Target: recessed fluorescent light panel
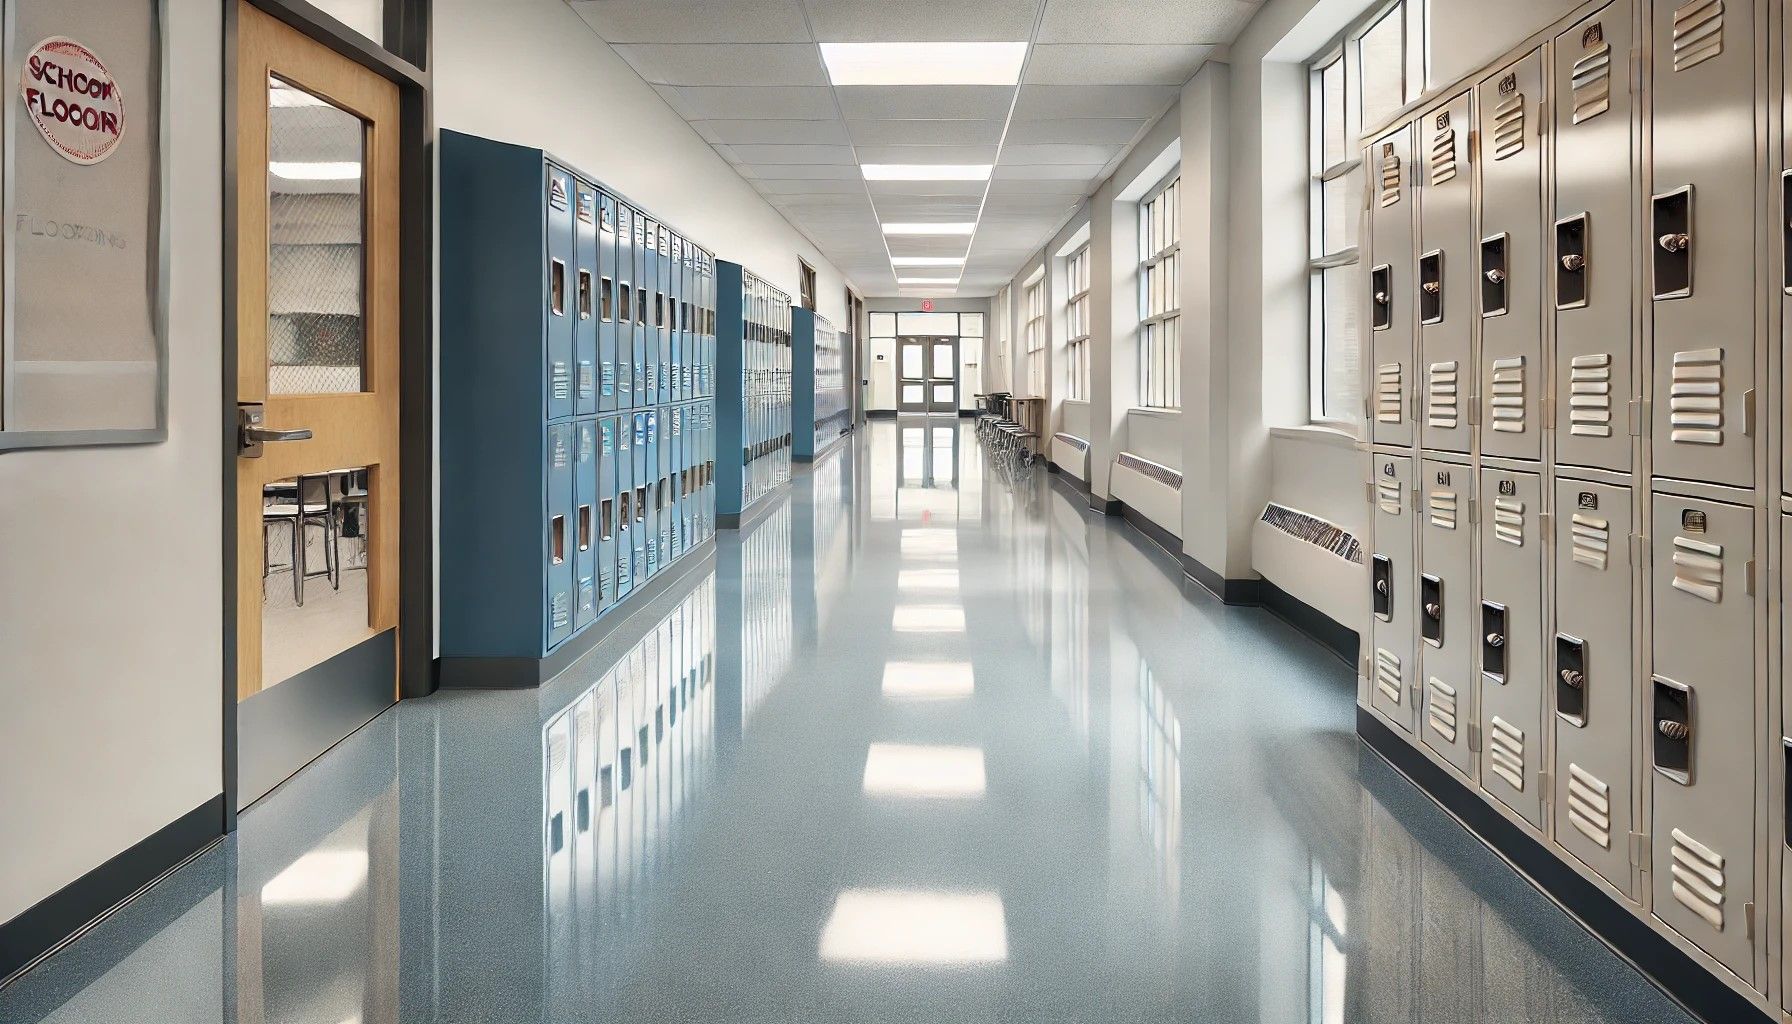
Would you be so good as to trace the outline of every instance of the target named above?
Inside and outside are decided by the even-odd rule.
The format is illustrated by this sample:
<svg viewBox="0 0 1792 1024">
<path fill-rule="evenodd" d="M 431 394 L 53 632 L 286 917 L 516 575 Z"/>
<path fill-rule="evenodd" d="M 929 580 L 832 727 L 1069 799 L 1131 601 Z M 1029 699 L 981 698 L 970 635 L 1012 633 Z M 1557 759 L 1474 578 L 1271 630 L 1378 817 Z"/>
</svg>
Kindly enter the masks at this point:
<svg viewBox="0 0 1792 1024">
<path fill-rule="evenodd" d="M 1026 42 L 874 42 L 870 43 L 820 43 L 820 48 L 833 85 L 1017 85 L 1027 53 Z"/>
<path fill-rule="evenodd" d="M 960 278 L 954 277 L 902 277 L 897 279 L 900 285 L 956 285 Z"/>
<path fill-rule="evenodd" d="M 997 892 L 946 892 L 888 889 L 849 889 L 840 894 L 821 936 L 819 954 L 823 961 L 836 963 L 957 965 L 998 963 L 1008 960 L 1004 903 Z"/>
<path fill-rule="evenodd" d="M 961 181 L 970 182 L 987 181 L 991 176 L 993 165 L 989 164 L 862 164 L 863 177 L 868 181 Z"/>
<path fill-rule="evenodd" d="M 897 267 L 961 267 L 966 262 L 964 257 L 903 256 L 902 256 L 891 257 L 891 265 Z"/>
<path fill-rule="evenodd" d="M 939 223 L 886 223 L 881 226 L 886 235 L 948 236 L 969 236 L 975 233 L 975 222 L 941 222 Z"/>
</svg>

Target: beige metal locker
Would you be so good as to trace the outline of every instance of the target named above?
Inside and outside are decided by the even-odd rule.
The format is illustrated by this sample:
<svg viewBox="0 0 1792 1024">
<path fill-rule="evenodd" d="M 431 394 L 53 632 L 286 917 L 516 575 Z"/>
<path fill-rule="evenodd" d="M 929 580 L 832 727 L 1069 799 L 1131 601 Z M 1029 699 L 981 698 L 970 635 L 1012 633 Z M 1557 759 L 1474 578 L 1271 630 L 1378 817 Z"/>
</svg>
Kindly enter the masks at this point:
<svg viewBox="0 0 1792 1024">
<path fill-rule="evenodd" d="M 1550 647 L 1554 746 L 1553 794 L 1554 835 L 1559 844 L 1621 891 L 1635 898 L 1629 834 L 1637 829 L 1632 818 L 1635 732 L 1635 585 L 1630 539 L 1634 497 L 1628 488 L 1560 478 L 1555 484 L 1554 577 L 1556 632 Z"/>
<path fill-rule="evenodd" d="M 1421 164 L 1417 187 L 1418 251 L 1416 270 L 1419 329 L 1418 388 L 1422 446 L 1428 449 L 1468 453 L 1471 449 L 1471 409 L 1468 404 L 1473 387 L 1472 321 L 1475 314 L 1472 215 L 1473 180 L 1468 140 L 1470 132 L 1469 97 L 1466 92 L 1416 121 Z"/>
<path fill-rule="evenodd" d="M 1480 84 L 1477 97 L 1481 222 L 1474 269 L 1476 304 L 1481 320 L 1479 382 L 1481 454 L 1540 460 L 1542 453 L 1542 286 L 1543 280 L 1541 124 L 1544 82 L 1541 51 L 1535 51 Z"/>
<path fill-rule="evenodd" d="M 1543 491 L 1539 475 L 1490 469 L 1481 470 L 1479 540 L 1481 552 L 1480 597 L 1476 623 L 1480 660 L 1480 755 L 1482 788 L 1537 827 L 1542 828 L 1543 678 L 1545 661 L 1542 611 L 1544 550 L 1542 531 Z"/>
<path fill-rule="evenodd" d="M 1370 301 L 1372 377 L 1368 412 L 1375 444 L 1413 446 L 1415 435 L 1407 397 L 1414 385 L 1413 193 L 1410 182 L 1412 126 L 1404 125 L 1379 138 L 1368 150 L 1366 161 L 1370 212 Z"/>
<path fill-rule="evenodd" d="M 1373 590 L 1369 673 L 1371 706 L 1410 733 L 1413 728 L 1418 660 L 1415 640 L 1416 582 L 1415 517 L 1409 499 L 1413 486 L 1413 461 L 1408 458 L 1380 455 L 1373 459 L 1374 545 L 1371 561 Z"/>
<path fill-rule="evenodd" d="M 1719 0 L 1661 2 L 1654 7 L 1652 68 L 1653 190 L 1646 215 L 1653 322 L 1652 440 L 1655 475 L 1744 486 L 1754 484 L 1753 402 L 1756 383 L 1755 348 L 1756 112 L 1753 5 Z"/>
<path fill-rule="evenodd" d="M 1749 982 L 1753 980 L 1753 949 L 1748 918 L 1754 898 L 1756 737 L 1753 603 L 1750 591 L 1753 553 L 1753 511 L 1747 507 L 1658 493 L 1653 500 L 1651 597 L 1654 611 L 1649 717 L 1653 910 L 1656 916 Z"/>
<path fill-rule="evenodd" d="M 1474 495 L 1474 470 L 1468 465 L 1425 459 L 1420 474 L 1420 574 L 1419 583 L 1420 671 L 1425 701 L 1417 723 L 1424 742 L 1469 778 L 1474 778 L 1474 757 L 1469 740 L 1476 721 L 1477 689 L 1471 674 L 1474 649 L 1478 641 L 1478 618 L 1472 574 L 1473 531 L 1470 506 Z"/>
<path fill-rule="evenodd" d="M 1636 98 L 1630 88 L 1634 73 L 1632 48 L 1634 14 L 1630 0 L 1618 0 L 1555 37 L 1554 59 L 1553 147 L 1555 194 L 1548 278 L 1555 319 L 1554 445 L 1557 463 L 1626 471 L 1631 469 L 1633 416 L 1639 412 L 1641 393 L 1635 365 L 1634 331 L 1636 312 L 1632 265 L 1636 242 L 1632 211 L 1637 182 L 1632 160 Z"/>
</svg>

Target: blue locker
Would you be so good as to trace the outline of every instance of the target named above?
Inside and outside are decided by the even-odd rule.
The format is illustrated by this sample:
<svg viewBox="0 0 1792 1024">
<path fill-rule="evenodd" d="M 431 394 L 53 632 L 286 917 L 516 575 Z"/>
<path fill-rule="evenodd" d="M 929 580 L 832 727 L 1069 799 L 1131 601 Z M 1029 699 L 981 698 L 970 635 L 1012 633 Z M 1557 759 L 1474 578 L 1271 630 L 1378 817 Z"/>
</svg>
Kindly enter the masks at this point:
<svg viewBox="0 0 1792 1024">
<path fill-rule="evenodd" d="M 670 361 L 672 381 L 672 402 L 684 401 L 684 378 L 687 348 L 685 341 L 688 324 L 683 273 L 686 257 L 686 241 L 681 237 L 672 233 L 671 238 L 672 249 L 671 262 L 672 273 L 669 300 L 671 318 L 671 350 Z"/>
<path fill-rule="evenodd" d="M 577 314 L 574 354 L 575 374 L 575 409 L 578 416 L 589 416 L 598 410 L 598 319 L 599 265 L 598 194 L 594 186 L 578 180 L 575 184 L 575 261 L 577 269 L 574 282 Z"/>
<path fill-rule="evenodd" d="M 638 585 L 645 583 L 651 572 L 648 560 L 649 530 L 646 507 L 650 478 L 648 472 L 648 418 L 650 413 L 638 411 L 633 414 L 633 444 L 634 520 L 632 530 L 631 556 L 633 565 L 632 574 Z"/>
<path fill-rule="evenodd" d="M 671 449 L 673 454 L 668 475 L 668 491 L 672 506 L 669 550 L 671 558 L 677 558 L 683 551 L 687 532 L 684 527 L 685 504 L 684 500 L 686 483 L 682 470 L 682 453 L 686 430 L 685 418 L 687 410 L 685 406 L 674 406 L 671 411 Z"/>
<path fill-rule="evenodd" d="M 574 628 L 582 628 L 597 617 L 599 606 L 598 559 L 599 555 L 597 535 L 599 452 L 597 422 L 593 419 L 581 419 L 576 422 L 575 435 L 576 446 L 574 531 L 576 540 L 574 569 L 576 598 Z"/>
<path fill-rule="evenodd" d="M 672 277 L 671 273 L 670 234 L 663 224 L 657 226 L 657 247 L 656 252 L 657 274 L 656 285 L 659 291 L 661 316 L 657 325 L 658 363 L 659 371 L 657 404 L 666 404 L 672 401 L 672 363 L 671 340 L 672 331 L 670 302 Z"/>
<path fill-rule="evenodd" d="M 635 329 L 635 303 L 637 275 L 635 271 L 635 215 L 632 209 L 618 200 L 616 204 L 618 220 L 615 273 L 617 277 L 616 373 L 617 385 L 616 408 L 633 408 L 635 367 L 633 338 Z"/>
<path fill-rule="evenodd" d="M 632 359 L 634 366 L 634 408 L 644 408 L 651 404 L 650 385 L 652 371 L 648 357 L 647 334 L 651 318 L 649 307 L 652 293 L 647 285 L 649 263 L 647 221 L 637 210 L 634 217 L 632 254 L 634 279 L 636 283 L 634 328 L 632 348 Z"/>
<path fill-rule="evenodd" d="M 598 238 L 599 310 L 599 336 L 598 340 L 599 384 L 598 406 L 600 411 L 614 411 L 617 407 L 617 351 L 616 347 L 617 291 L 617 205 L 614 197 L 600 192 L 600 233 Z"/>
<path fill-rule="evenodd" d="M 681 408 L 682 418 L 675 475 L 677 482 L 679 536 L 675 545 L 681 553 L 695 545 L 695 536 L 692 519 L 692 511 L 694 504 L 693 474 L 690 454 L 695 436 L 695 418 L 696 406 L 688 405 Z"/>
<path fill-rule="evenodd" d="M 616 417 L 608 416 L 598 422 L 599 440 L 597 479 L 597 494 L 599 498 L 597 567 L 598 585 L 598 614 L 607 611 L 618 600 L 616 565 L 617 551 L 618 483 L 617 472 Z"/>
<path fill-rule="evenodd" d="M 651 410 L 646 413 L 645 491 L 646 527 L 646 570 L 649 578 L 658 573 L 664 562 L 663 500 L 663 473 L 661 467 L 661 447 L 659 432 L 659 411 Z"/>
<path fill-rule="evenodd" d="M 547 410 L 549 420 L 570 416 L 574 408 L 573 396 L 574 322 L 572 307 L 576 301 L 574 275 L 573 185 L 571 176 L 562 169 L 549 165 L 547 169 L 547 338 Z"/>
<path fill-rule="evenodd" d="M 548 513 L 545 535 L 548 568 L 545 598 L 548 610 L 546 644 L 550 650 L 571 635 L 574 622 L 574 506 L 575 491 L 573 465 L 574 451 L 572 423 L 554 423 L 547 426 L 547 443 L 546 506 Z"/>
<path fill-rule="evenodd" d="M 647 220 L 644 225 L 645 262 L 643 279 L 646 284 L 647 317 L 645 323 L 645 364 L 647 368 L 643 406 L 652 406 L 661 403 L 660 392 L 663 369 L 661 364 L 659 338 L 663 329 L 664 311 L 663 282 L 658 247 L 663 237 L 663 230 L 655 221 Z"/>
<path fill-rule="evenodd" d="M 614 467 L 617 479 L 617 510 L 615 575 L 619 600 L 630 594 L 634 585 L 633 562 L 633 539 L 638 532 L 634 528 L 634 445 L 632 425 L 633 413 L 622 413 L 616 420 L 616 439 L 617 451 Z"/>
</svg>

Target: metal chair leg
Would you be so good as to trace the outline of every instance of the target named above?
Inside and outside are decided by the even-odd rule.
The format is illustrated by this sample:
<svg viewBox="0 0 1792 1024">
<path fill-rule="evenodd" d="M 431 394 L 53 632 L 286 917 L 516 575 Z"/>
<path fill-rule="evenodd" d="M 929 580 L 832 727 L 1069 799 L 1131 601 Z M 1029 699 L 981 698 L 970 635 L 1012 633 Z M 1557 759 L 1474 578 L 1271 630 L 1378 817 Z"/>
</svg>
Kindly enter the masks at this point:
<svg viewBox="0 0 1792 1024">
<path fill-rule="evenodd" d="M 305 563 L 302 510 L 300 515 L 295 517 L 291 524 L 292 538 L 292 567 L 295 602 L 296 606 L 302 607 L 304 602 Z"/>
</svg>

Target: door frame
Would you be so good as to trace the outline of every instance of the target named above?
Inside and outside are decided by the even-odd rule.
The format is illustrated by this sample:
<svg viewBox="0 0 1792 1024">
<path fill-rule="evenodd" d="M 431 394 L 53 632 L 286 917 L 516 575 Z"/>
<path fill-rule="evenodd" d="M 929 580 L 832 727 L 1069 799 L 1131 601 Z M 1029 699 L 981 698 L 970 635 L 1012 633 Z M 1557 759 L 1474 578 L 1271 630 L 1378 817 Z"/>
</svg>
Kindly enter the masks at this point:
<svg viewBox="0 0 1792 1024">
<path fill-rule="evenodd" d="M 435 506 L 434 496 L 434 127 L 430 71 L 433 43 L 431 0 L 385 0 L 383 34 L 390 49 L 384 49 L 303 0 L 241 0 L 395 84 L 399 92 L 399 374 L 400 494 L 419 496 L 399 503 L 399 699 L 425 695 L 435 690 L 434 581 Z M 220 392 L 222 603 L 222 696 L 224 832 L 236 830 L 238 790 L 238 674 L 237 401 L 237 125 L 238 5 L 225 3 L 223 154 L 223 344 Z"/>
</svg>

